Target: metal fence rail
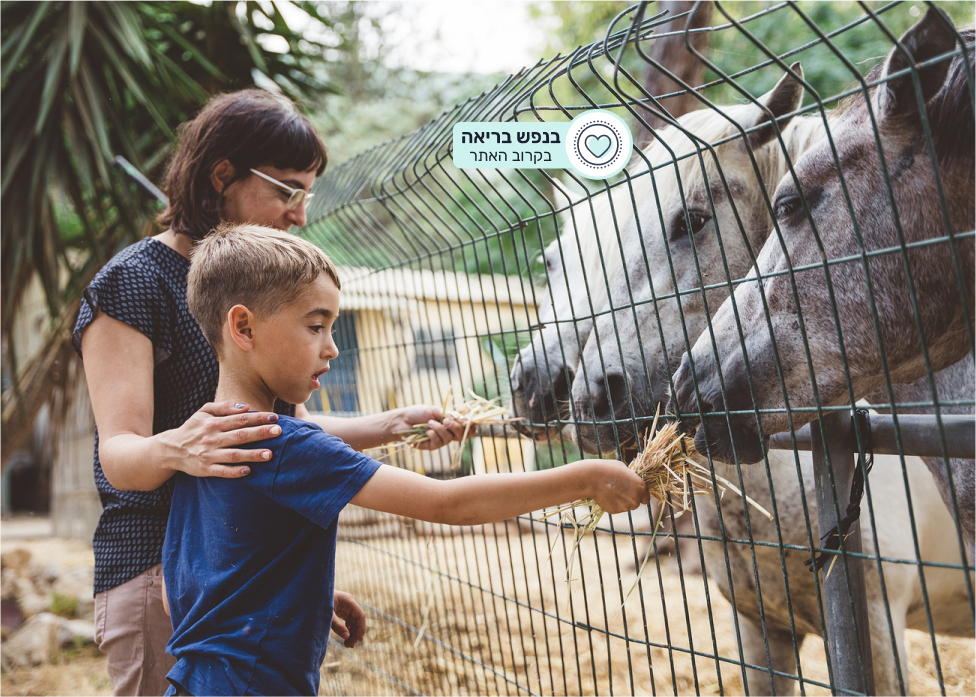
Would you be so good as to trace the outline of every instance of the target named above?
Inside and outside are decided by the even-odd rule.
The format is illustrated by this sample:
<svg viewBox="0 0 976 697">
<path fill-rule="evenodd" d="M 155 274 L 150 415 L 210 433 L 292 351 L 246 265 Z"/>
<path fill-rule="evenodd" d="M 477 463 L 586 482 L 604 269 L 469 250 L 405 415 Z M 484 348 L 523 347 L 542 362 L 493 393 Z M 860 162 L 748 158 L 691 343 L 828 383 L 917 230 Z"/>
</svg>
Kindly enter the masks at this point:
<svg viewBox="0 0 976 697">
<path fill-rule="evenodd" d="M 657 14 L 645 2 L 619 14 L 599 41 L 525 70 L 410 133 L 335 167 L 318 184 L 305 233 L 339 263 L 343 280 L 340 355 L 317 401 L 324 410 L 373 412 L 473 393 L 508 404 L 524 423 L 484 429 L 456 454 L 376 450 L 388 462 L 441 478 L 552 467 L 584 455 L 633 458 L 657 410 L 681 420 L 713 474 L 711 490 L 666 508 L 665 527 L 654 535 L 655 510 L 612 517 L 576 548 L 572 523 L 532 514 L 503 524 L 453 530 L 350 508 L 341 516 L 337 585 L 356 594 L 369 614 L 368 642 L 351 653 L 337 646 L 323 670 L 323 691 L 346 694 L 825 693 L 860 694 L 973 691 L 974 602 L 972 553 L 974 440 L 973 291 L 973 34 L 948 25 L 935 4 L 714 4 L 711 26 L 690 30 L 697 7 L 678 18 Z M 653 116 L 666 123 L 611 180 L 586 181 L 565 170 L 459 170 L 452 165 L 452 127 L 458 121 L 566 121 L 591 108 L 609 109 L 636 126 Z M 648 70 L 670 71 L 651 56 L 653 42 L 680 36 L 691 50 L 693 34 L 708 34 L 709 48 L 694 52 L 706 67 L 704 86 L 693 88 L 674 77 L 674 91 L 650 95 L 643 85 Z M 666 111 L 675 97 L 693 92 L 700 110 L 675 118 Z M 730 485 L 773 514 L 766 518 Z M 654 558 L 637 577 L 648 544 Z"/>
</svg>

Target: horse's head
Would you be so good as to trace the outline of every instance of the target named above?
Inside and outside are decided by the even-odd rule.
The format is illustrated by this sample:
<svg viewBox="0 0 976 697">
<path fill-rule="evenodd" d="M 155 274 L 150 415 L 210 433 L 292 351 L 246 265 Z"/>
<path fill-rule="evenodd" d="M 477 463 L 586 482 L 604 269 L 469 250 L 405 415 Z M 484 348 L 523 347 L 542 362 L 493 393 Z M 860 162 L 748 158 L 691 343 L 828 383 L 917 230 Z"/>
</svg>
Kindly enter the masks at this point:
<svg viewBox="0 0 976 697">
<path fill-rule="evenodd" d="M 771 226 L 769 208 L 763 196 L 784 173 L 787 162 L 771 120 L 777 119 L 786 147 L 814 136 L 793 137 L 787 123 L 802 101 L 803 87 L 788 74 L 756 103 L 695 111 L 680 118 L 678 124 L 655 133 L 655 141 L 644 152 L 648 167 L 631 181 L 638 210 L 637 218 L 622 231 L 623 267 L 611 282 L 611 303 L 617 310 L 597 318 L 595 329 L 584 347 L 582 365 L 573 385 L 573 402 L 579 424 L 577 432 L 579 446 L 589 452 L 614 452 L 616 442 L 626 443 L 649 426 L 658 405 L 668 400 L 670 371 L 705 327 L 709 316 L 731 292 L 728 280 L 740 277 L 750 267 Z M 752 131 L 743 139 L 740 128 Z M 802 77 L 798 63 L 791 68 Z"/>
<path fill-rule="evenodd" d="M 963 57 L 946 56 L 959 47 L 954 29 L 945 14 L 933 9 L 903 37 L 887 59 L 869 74 L 870 91 L 838 109 L 829 126 L 830 137 L 810 149 L 795 165 L 796 179 L 786 174 L 774 195 L 774 210 L 779 233 L 769 237 L 749 278 L 717 312 L 710 333 L 701 337 L 675 376 L 676 408 L 683 413 L 721 411 L 700 429 L 695 442 L 722 460 L 756 461 L 764 455 L 754 414 L 731 415 L 727 423 L 724 411 L 756 411 L 765 437 L 789 429 L 788 408 L 794 429 L 817 418 L 815 407 L 848 404 L 884 385 L 886 369 L 893 383 L 910 382 L 927 373 L 925 352 L 932 371 L 956 363 L 973 349 L 966 332 L 974 313 L 974 244 L 971 238 L 949 239 L 974 228 L 974 139 L 973 98 L 967 86 L 966 67 L 974 62 L 971 44 Z M 923 113 L 931 134 L 931 148 L 927 142 Z M 970 45 L 974 37 L 971 29 L 963 35 Z"/>
<path fill-rule="evenodd" d="M 547 246 L 543 254 L 546 265 L 547 287 L 538 309 L 540 329 L 518 355 L 510 377 L 513 411 L 529 423 L 521 429 L 540 439 L 559 436 L 560 430 L 567 429 L 571 417 L 569 391 L 577 366 L 581 348 L 593 327 L 593 315 L 607 307 L 608 293 L 603 268 L 619 263 L 617 234 L 608 194 L 602 193 L 589 197 L 571 191 L 556 182 L 554 189 L 555 206 L 567 209 L 559 215 L 561 236 Z M 618 213 L 627 219 L 625 210 Z"/>
</svg>

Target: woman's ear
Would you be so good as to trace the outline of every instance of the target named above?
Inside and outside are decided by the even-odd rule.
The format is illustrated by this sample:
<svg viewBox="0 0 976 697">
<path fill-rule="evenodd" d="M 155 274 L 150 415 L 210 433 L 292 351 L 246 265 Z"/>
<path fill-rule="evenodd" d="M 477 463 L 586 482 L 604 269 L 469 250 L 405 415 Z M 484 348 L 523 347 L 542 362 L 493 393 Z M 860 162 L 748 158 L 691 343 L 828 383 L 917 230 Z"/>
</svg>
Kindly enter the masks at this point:
<svg viewBox="0 0 976 697">
<path fill-rule="evenodd" d="M 228 311 L 227 320 L 225 327 L 225 333 L 230 333 L 230 338 L 241 350 L 248 351 L 252 349 L 254 345 L 254 339 L 252 330 L 253 326 L 253 314 L 244 306 L 239 304 L 234 306 Z"/>
<path fill-rule="evenodd" d="M 211 170 L 210 177 L 212 185 L 217 192 L 222 194 L 229 182 L 231 182 L 236 173 L 235 169 L 228 159 L 222 159 L 215 164 Z"/>
</svg>

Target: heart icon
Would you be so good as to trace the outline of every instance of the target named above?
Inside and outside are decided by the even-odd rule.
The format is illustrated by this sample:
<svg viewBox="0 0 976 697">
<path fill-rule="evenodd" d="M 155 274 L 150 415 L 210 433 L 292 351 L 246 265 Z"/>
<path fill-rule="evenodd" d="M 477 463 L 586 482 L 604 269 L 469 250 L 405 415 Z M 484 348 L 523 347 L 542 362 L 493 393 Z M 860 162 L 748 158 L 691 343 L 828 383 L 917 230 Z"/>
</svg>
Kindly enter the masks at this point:
<svg viewBox="0 0 976 697">
<path fill-rule="evenodd" d="M 590 135 L 585 138 L 584 145 L 595 157 L 600 158 L 612 147 L 612 140 L 609 135 L 597 136 Z"/>
</svg>

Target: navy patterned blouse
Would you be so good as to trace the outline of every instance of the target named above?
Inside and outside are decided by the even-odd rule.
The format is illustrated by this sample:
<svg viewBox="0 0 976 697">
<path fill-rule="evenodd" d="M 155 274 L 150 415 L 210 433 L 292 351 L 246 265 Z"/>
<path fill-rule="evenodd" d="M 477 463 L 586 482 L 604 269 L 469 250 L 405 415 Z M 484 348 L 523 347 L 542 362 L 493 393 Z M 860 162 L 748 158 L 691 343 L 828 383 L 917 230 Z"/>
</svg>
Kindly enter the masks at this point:
<svg viewBox="0 0 976 697">
<path fill-rule="evenodd" d="M 186 294 L 189 260 L 168 246 L 151 238 L 146 238 L 121 251 L 98 273 L 84 293 L 78 319 L 72 335 L 73 346 L 81 355 L 81 335 L 100 311 L 137 329 L 151 340 L 154 350 L 154 411 L 153 434 L 179 427 L 196 411 L 215 396 L 218 379 L 218 365 L 216 357 L 188 308 Z M 93 540 L 95 560 L 94 590 L 96 594 L 120 585 L 160 562 L 172 492 L 171 481 L 150 492 L 120 491 L 111 486 L 103 473 L 98 454 L 99 440 L 95 431 L 94 474 L 103 509 Z M 295 406 L 278 402 L 275 410 L 293 417 Z"/>
</svg>

